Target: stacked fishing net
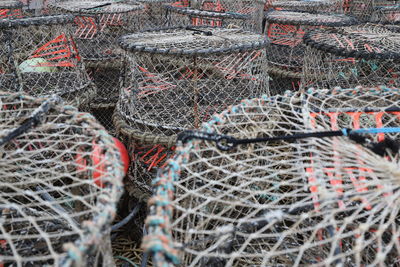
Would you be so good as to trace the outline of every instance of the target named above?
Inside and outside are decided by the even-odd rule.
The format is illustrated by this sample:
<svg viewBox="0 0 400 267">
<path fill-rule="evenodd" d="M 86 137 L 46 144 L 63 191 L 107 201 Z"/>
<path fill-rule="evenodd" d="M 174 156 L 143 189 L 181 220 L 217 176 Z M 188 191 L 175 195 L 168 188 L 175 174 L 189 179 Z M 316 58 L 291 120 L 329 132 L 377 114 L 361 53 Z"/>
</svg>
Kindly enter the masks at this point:
<svg viewBox="0 0 400 267">
<path fill-rule="evenodd" d="M 58 94 L 68 101 L 80 106 L 86 104 L 96 91 L 86 73 L 72 35 L 72 17 L 60 15 L 61 16 L 47 16 L 7 20 L 0 21 L 0 37 L 2 41 L 0 44 L 0 83 L 3 90 L 18 91 L 23 91 L 31 95 L 39 96 L 55 94 Z"/>
<path fill-rule="evenodd" d="M 271 92 L 278 93 L 288 90 L 299 89 L 303 71 L 305 49 L 303 38 L 304 34 L 316 28 L 329 28 L 355 24 L 357 22 L 354 18 L 338 14 L 319 14 L 296 11 L 272 11 L 265 14 L 266 22 L 266 27 L 265 32 L 268 37 L 270 42 L 267 48 L 267 54 L 269 65 L 269 72 L 272 78 L 271 87 Z"/>
<path fill-rule="evenodd" d="M 150 200 L 150 214 L 147 220 L 150 234 L 144 241 L 144 247 L 152 253 L 155 266 L 166 266 L 171 263 L 189 266 L 357 266 L 396 265 L 399 257 L 399 201 L 398 162 L 399 144 L 392 140 L 399 137 L 400 90 L 382 88 L 358 88 L 317 91 L 311 90 L 306 93 L 292 93 L 275 97 L 246 100 L 239 105 L 231 107 L 202 126 L 201 132 L 187 132 L 180 138 L 187 143 L 179 143 L 174 157 L 154 181 L 156 196 Z M 363 132 L 354 130 L 359 128 L 369 128 Z"/>
<path fill-rule="evenodd" d="M 49 5 L 51 12 L 56 13 L 70 13 L 75 15 L 74 24 L 74 36 L 81 56 L 84 60 L 87 71 L 93 80 L 97 88 L 97 95 L 90 103 L 90 110 L 109 131 L 113 130 L 111 118 L 115 105 L 118 100 L 119 90 L 119 79 L 121 75 L 121 57 L 116 41 L 118 37 L 129 32 L 138 31 L 139 20 L 139 16 L 143 10 L 143 5 L 135 3 L 96 1 L 74 1 L 68 0 Z"/>
<path fill-rule="evenodd" d="M 59 97 L 55 96 L 48 99 L 30 97 L 14 93 L 0 92 L 1 107 L 0 112 L 1 127 L 0 148 L 1 153 L 0 210 L 1 225 L 0 230 L 0 266 L 86 266 L 97 266 L 101 260 L 104 266 L 112 266 L 111 249 L 108 237 L 111 223 L 115 215 L 115 207 L 121 193 L 123 172 L 120 153 L 115 145 L 113 140 L 90 114 L 80 113 L 71 106 L 66 106 L 59 102 Z"/>
<path fill-rule="evenodd" d="M 263 8 L 265 1 L 257 0 L 253 1 L 245 0 L 199 0 L 197 1 L 190 1 L 187 6 L 186 4 L 177 5 L 176 3 L 164 5 L 169 15 L 169 25 L 173 26 L 180 25 L 184 25 L 220 27 L 225 27 L 240 28 L 254 32 L 261 33 L 262 31 Z"/>
<path fill-rule="evenodd" d="M 275 9 L 280 10 L 303 11 L 311 13 L 318 13 L 329 12 L 342 13 L 342 0 L 320 0 L 308 1 L 288 0 L 282 1 L 276 1 L 272 2 L 270 6 Z"/>
<path fill-rule="evenodd" d="M 268 76 L 266 70 L 265 50 L 266 40 L 263 36 L 241 30 L 205 27 L 172 28 L 128 35 L 121 38 L 120 44 L 126 51 L 125 76 L 121 93 L 114 117 L 114 122 L 119 136 L 125 140 L 133 157 L 137 160 L 132 161 L 127 189 L 134 196 L 142 200 L 148 199 L 151 194 L 150 181 L 155 175 L 157 168 L 162 166 L 173 150 L 177 133 L 185 129 L 198 128 L 203 121 L 209 120 L 212 114 L 222 110 L 228 105 L 246 97 L 268 93 Z"/>
<path fill-rule="evenodd" d="M 400 34 L 391 30 L 387 27 L 381 25 L 369 24 L 362 25 L 331 29 L 319 29 L 307 34 L 304 39 L 307 46 L 304 68 L 304 86 L 308 87 L 312 86 L 320 88 L 332 88 L 336 86 L 346 87 L 353 87 L 359 85 L 370 86 L 383 85 L 400 86 L 399 76 L 400 44 Z"/>
</svg>

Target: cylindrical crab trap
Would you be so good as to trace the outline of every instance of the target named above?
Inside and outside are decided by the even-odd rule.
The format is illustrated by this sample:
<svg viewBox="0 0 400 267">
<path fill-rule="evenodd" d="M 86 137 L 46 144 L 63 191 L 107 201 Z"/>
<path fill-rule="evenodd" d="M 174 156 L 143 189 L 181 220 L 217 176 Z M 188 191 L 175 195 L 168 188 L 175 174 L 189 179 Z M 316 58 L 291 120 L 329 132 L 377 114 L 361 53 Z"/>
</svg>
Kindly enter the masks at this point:
<svg viewBox="0 0 400 267">
<path fill-rule="evenodd" d="M 357 22 L 354 18 L 338 14 L 318 14 L 296 11 L 273 11 L 265 13 L 266 27 L 265 32 L 270 42 L 267 47 L 267 55 L 269 66 L 269 72 L 272 78 L 271 85 L 271 92 L 278 93 L 287 90 L 295 90 L 299 88 L 303 72 L 304 58 L 306 48 L 303 43 L 303 38 L 305 33 L 317 28 L 328 28 L 342 26 L 351 25 Z"/>
<path fill-rule="evenodd" d="M 398 0 L 343 0 L 343 8 L 344 12 L 350 14 L 354 16 L 361 21 L 368 22 L 370 22 L 374 12 L 377 8 L 381 7 L 392 6 L 400 3 Z"/>
<path fill-rule="evenodd" d="M 131 164 L 130 181 L 132 190 L 136 190 L 136 196 L 141 199 L 146 199 L 151 195 L 150 182 L 158 167 L 162 166 L 171 153 L 176 140 L 176 134 L 183 130 L 201 127 L 201 123 L 210 119 L 214 112 L 218 112 L 246 97 L 268 93 L 268 78 L 265 54 L 266 38 L 260 35 L 238 29 L 231 29 L 208 27 L 192 27 L 184 28 L 178 27 L 128 35 L 121 38 L 120 44 L 126 51 L 125 76 L 121 93 L 114 117 L 114 123 L 119 136 L 127 142 L 132 157 L 137 159 Z"/>
<path fill-rule="evenodd" d="M 164 7 L 167 11 L 168 21 L 168 25 L 173 26 L 183 25 L 184 26 L 190 25 L 199 26 L 204 26 L 234 28 L 239 28 L 254 32 L 262 33 L 263 8 L 265 1 L 258 0 L 254 1 L 242 0 L 213 0 L 211 1 L 191 1 L 189 6 L 172 4 L 165 4 Z"/>
<path fill-rule="evenodd" d="M 144 31 L 144 30 L 148 30 L 153 29 L 167 27 L 167 15 L 165 10 L 163 7 L 164 4 L 173 2 L 176 0 L 139 0 L 137 1 L 144 5 L 144 9 L 139 19 L 140 20 L 140 24 L 139 28 Z"/>
<path fill-rule="evenodd" d="M 396 24 L 396 25 L 400 24 L 400 6 L 398 3 L 397 5 L 382 7 L 377 7 L 374 12 L 373 15 L 372 21 L 375 22 L 387 24 Z"/>
<path fill-rule="evenodd" d="M 7 0 L 5 1 L 0 1 L 0 19 L 15 19 L 22 18 L 24 15 L 23 10 L 22 12 L 23 5 L 20 1 L 16 0 Z"/>
<path fill-rule="evenodd" d="M 95 89 L 86 72 L 75 44 L 72 33 L 72 16 L 61 15 L 59 16 L 44 16 L 0 21 L 0 37 L 2 41 L 0 44 L 0 82 L 3 90 L 16 91 L 23 91 L 31 95 L 40 96 L 55 94 L 62 96 L 65 100 L 80 106 L 86 104 L 95 93 Z"/>
<path fill-rule="evenodd" d="M 95 120 L 91 115 L 78 112 L 76 108 L 60 104 L 58 96 L 47 98 L 35 98 L 14 93 L 0 92 L 1 147 L 0 216 L 1 220 L 0 235 L 0 266 L 101 266 L 96 263 L 104 262 L 102 266 L 113 266 L 111 247 L 109 240 L 110 225 L 115 215 L 117 202 L 122 192 L 122 179 L 124 174 L 121 162 L 121 155 L 113 140 Z"/>
<path fill-rule="evenodd" d="M 271 3 L 270 7 L 274 9 L 279 10 L 302 11 L 312 13 L 320 13 L 329 12 L 342 13 L 342 0 L 320 0 L 308 1 L 288 0 L 282 1 L 275 1 Z"/>
<path fill-rule="evenodd" d="M 400 34 L 390 30 L 386 26 L 371 24 L 362 25 L 331 29 L 319 29 L 306 34 L 304 40 L 307 47 L 304 68 L 304 80 L 303 84 L 308 87 L 329 88 L 340 86 L 345 88 L 352 87 L 359 85 L 367 86 L 388 85 L 398 87 L 400 83 L 399 77 L 400 73 L 399 60 L 400 62 Z"/>
<path fill-rule="evenodd" d="M 394 140 L 399 138 L 400 108 L 400 93 L 398 89 L 380 88 L 344 89 L 290 93 L 280 96 L 246 100 L 216 116 L 199 131 L 184 132 L 176 149 L 175 155 L 154 181 L 155 195 L 150 201 L 150 214 L 147 219 L 150 234 L 144 240 L 144 248 L 153 255 L 154 266 L 168 266 L 175 264 L 182 266 L 363 266 L 396 265 L 400 252 L 398 241 L 400 235 L 398 230 L 399 198 L 398 163 L 399 143 Z"/>
<path fill-rule="evenodd" d="M 78 49 L 82 58 L 84 59 L 86 69 L 93 80 L 97 88 L 97 95 L 90 103 L 88 108 L 108 130 L 113 131 L 111 115 L 118 100 L 119 90 L 119 81 L 121 74 L 121 56 L 116 41 L 118 37 L 129 32 L 133 32 L 138 30 L 139 20 L 139 16 L 143 10 L 143 5 L 135 3 L 112 2 L 96 1 L 75 1 L 63 1 L 49 5 L 50 9 L 53 13 L 69 13 L 75 15 L 74 24 L 74 34 Z"/>
</svg>

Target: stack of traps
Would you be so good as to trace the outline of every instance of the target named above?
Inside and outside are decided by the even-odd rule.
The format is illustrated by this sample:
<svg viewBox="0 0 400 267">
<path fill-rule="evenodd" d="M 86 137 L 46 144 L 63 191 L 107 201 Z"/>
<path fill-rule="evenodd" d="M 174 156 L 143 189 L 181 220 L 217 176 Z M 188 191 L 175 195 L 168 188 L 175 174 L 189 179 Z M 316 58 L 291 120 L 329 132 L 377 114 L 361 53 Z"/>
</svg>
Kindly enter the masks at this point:
<svg viewBox="0 0 400 267">
<path fill-rule="evenodd" d="M 155 195 L 150 201 L 150 214 L 147 219 L 150 235 L 145 238 L 144 246 L 154 257 L 156 266 L 172 263 L 187 266 L 331 266 L 396 265 L 400 256 L 399 241 L 399 151 L 387 149 L 385 156 L 380 156 L 364 145 L 357 144 L 346 136 L 338 137 L 311 138 L 288 141 L 279 140 L 240 145 L 228 151 L 220 151 L 214 142 L 192 139 L 185 144 L 179 143 L 174 157 L 154 181 Z M 301 134 L 307 132 L 339 130 L 345 128 L 383 128 L 398 127 L 400 120 L 400 90 L 395 88 L 359 88 L 352 89 L 310 90 L 305 93 L 288 93 L 284 95 L 248 100 L 230 108 L 203 125 L 201 131 L 231 136 L 240 139 L 247 139 Z M 368 133 L 363 136 L 375 143 L 399 139 L 400 132 L 387 133 L 383 130 L 377 133 Z"/>
</svg>

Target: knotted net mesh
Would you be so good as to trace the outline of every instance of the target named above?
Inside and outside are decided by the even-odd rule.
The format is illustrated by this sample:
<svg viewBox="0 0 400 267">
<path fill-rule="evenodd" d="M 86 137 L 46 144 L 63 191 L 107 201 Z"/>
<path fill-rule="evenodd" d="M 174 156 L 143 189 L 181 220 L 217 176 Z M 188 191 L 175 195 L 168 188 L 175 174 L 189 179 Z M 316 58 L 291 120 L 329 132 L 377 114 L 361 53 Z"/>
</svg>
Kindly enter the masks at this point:
<svg viewBox="0 0 400 267">
<path fill-rule="evenodd" d="M 295 90 L 302 86 L 300 84 L 303 73 L 304 59 L 306 47 L 303 43 L 303 38 L 306 33 L 314 29 L 323 28 L 329 28 L 350 25 L 357 23 L 355 19 L 344 15 L 334 14 L 319 14 L 295 11 L 274 11 L 266 13 L 266 21 L 265 32 L 268 37 L 270 42 L 267 47 L 267 55 L 269 67 L 269 72 L 272 78 L 271 87 L 271 91 L 275 93 L 281 93 L 287 90 Z"/>
<path fill-rule="evenodd" d="M 95 92 L 91 82 L 86 72 L 77 49 L 72 33 L 71 16 L 46 16 L 0 21 L 0 72 L 0 83 L 3 89 L 14 91 L 23 91 L 30 95 L 39 96 L 58 94 L 66 100 L 79 106 L 87 103 Z"/>
<path fill-rule="evenodd" d="M 1 147 L 0 151 L 1 157 L 0 166 L 2 177 L 0 184 L 0 265 L 9 266 L 83 266 L 87 264 L 95 267 L 101 258 L 106 266 L 110 266 L 112 261 L 108 236 L 111 223 L 115 215 L 115 206 L 121 194 L 123 172 L 119 153 L 112 139 L 90 114 L 80 113 L 74 108 L 59 103 L 57 96 L 48 99 L 36 98 L 12 93 L 0 92 Z"/>
<path fill-rule="evenodd" d="M 121 75 L 121 54 L 118 48 L 116 40 L 120 36 L 129 32 L 137 31 L 139 26 L 139 16 L 143 11 L 144 6 L 140 4 L 131 2 L 80 1 L 67 0 L 69 1 L 61 1 L 49 5 L 51 13 L 67 13 L 75 15 L 73 26 L 74 35 L 80 55 L 84 59 L 87 72 L 94 82 L 97 88 L 97 95 L 89 104 L 89 108 L 99 121 L 111 132 L 113 131 L 111 115 L 118 99 L 119 91 L 119 79 Z"/>
<path fill-rule="evenodd" d="M 304 86 L 308 87 L 312 86 L 320 88 L 332 88 L 336 86 L 347 87 L 353 87 L 359 85 L 367 86 L 384 85 L 399 86 L 399 64 L 400 56 L 399 52 L 400 42 L 400 36 L 398 32 L 393 31 L 386 26 L 375 24 L 364 24 L 354 26 L 324 30 L 316 30 L 307 34 L 304 39 L 307 46 L 304 67 Z"/>
<path fill-rule="evenodd" d="M 118 132 L 126 141 L 137 160 L 132 163 L 143 166 L 154 175 L 157 168 L 163 165 L 176 141 L 176 134 L 183 130 L 201 127 L 201 123 L 210 119 L 213 113 L 222 111 L 230 104 L 235 103 L 240 99 L 250 96 L 256 96 L 268 92 L 268 76 L 266 68 L 265 49 L 266 41 L 265 37 L 238 29 L 233 29 L 202 27 L 190 28 L 172 28 L 164 30 L 133 34 L 124 36 L 120 41 L 121 46 L 126 50 L 125 74 L 120 97 L 114 117 L 114 122 Z M 146 199 L 150 196 L 150 175 L 142 179 L 140 174 L 131 175 L 137 190 L 146 192 Z"/>
<path fill-rule="evenodd" d="M 169 263 L 179 263 L 186 266 L 331 266 L 396 265 L 399 257 L 398 188 L 398 147 L 383 158 L 365 146 L 353 142 L 347 136 L 335 137 L 323 137 L 286 140 L 281 138 L 268 142 L 255 142 L 234 147 L 228 151 L 219 150 L 215 142 L 192 139 L 183 145 L 179 143 L 174 157 L 154 181 L 155 195 L 150 201 L 150 214 L 147 219 L 150 235 L 145 238 L 143 247 L 153 254 L 157 267 Z M 400 119 L 399 113 L 400 89 L 380 87 L 374 88 L 336 89 L 332 91 L 322 91 L 310 90 L 306 93 L 296 93 L 243 101 L 241 105 L 233 106 L 202 126 L 201 131 L 231 136 L 238 140 L 303 134 L 307 132 L 339 130 L 346 127 L 351 129 L 397 127 Z M 381 134 L 365 134 L 372 142 L 398 138 L 400 133 Z"/>
</svg>

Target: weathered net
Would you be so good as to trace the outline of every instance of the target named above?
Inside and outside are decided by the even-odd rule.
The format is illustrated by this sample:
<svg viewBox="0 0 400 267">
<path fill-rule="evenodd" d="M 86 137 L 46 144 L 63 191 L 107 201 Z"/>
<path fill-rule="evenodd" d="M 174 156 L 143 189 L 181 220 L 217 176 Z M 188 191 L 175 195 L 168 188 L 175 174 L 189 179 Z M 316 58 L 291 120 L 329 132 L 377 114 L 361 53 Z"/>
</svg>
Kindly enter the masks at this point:
<svg viewBox="0 0 400 267">
<path fill-rule="evenodd" d="M 231 0 L 211 0 L 209 1 L 192 1 L 186 5 L 184 2 L 180 2 L 163 5 L 167 12 L 169 26 L 176 26 L 181 25 L 185 26 L 189 25 L 200 26 L 223 27 L 239 28 L 254 32 L 262 33 L 263 7 L 265 1 Z"/>
<path fill-rule="evenodd" d="M 10 19 L 21 18 L 25 15 L 24 14 L 22 10 L 23 5 L 20 1 L 14 0 L 3 0 L 5 1 L 0 1 L 0 19 Z"/>
<path fill-rule="evenodd" d="M 337 14 L 318 14 L 295 11 L 272 11 L 265 14 L 266 21 L 265 32 L 270 42 L 267 48 L 267 55 L 269 67 L 269 72 L 272 78 L 271 87 L 271 92 L 276 93 L 280 93 L 286 90 L 295 90 L 299 88 L 303 70 L 305 52 L 306 48 L 302 41 L 305 33 L 317 28 L 328 28 L 356 24 L 356 20 L 348 16 Z"/>
<path fill-rule="evenodd" d="M 154 181 L 155 195 L 150 201 L 150 214 L 147 219 L 150 234 L 144 240 L 144 248 L 152 254 L 156 266 L 167 266 L 179 263 L 183 266 L 374 266 L 382 265 L 392 266 L 397 264 L 400 250 L 398 245 L 399 231 L 398 143 L 385 158 L 375 153 L 368 147 L 352 141 L 348 136 L 328 137 L 321 136 L 311 138 L 264 141 L 234 146 L 228 151 L 219 150 L 215 142 L 192 139 L 185 144 L 179 143 L 175 155 Z M 319 131 L 333 131 L 344 129 L 398 127 L 400 119 L 400 92 L 397 88 L 372 88 L 339 89 L 321 91 L 311 90 L 306 93 L 292 93 L 280 96 L 248 100 L 230 108 L 203 125 L 202 132 L 213 133 L 208 137 L 231 136 L 238 140 L 293 135 Z M 395 133 L 364 134 L 373 142 L 398 139 L 400 133 Z M 225 145 L 223 138 L 218 145 Z"/>
<path fill-rule="evenodd" d="M 18 19 L 0 21 L 0 83 L 3 90 L 18 91 L 22 91 L 31 95 L 40 96 L 58 94 L 69 102 L 80 106 L 86 104 L 96 92 L 86 72 L 72 35 L 72 17 L 60 15 L 61 16 L 46 16 Z"/>
<path fill-rule="evenodd" d="M 345 88 L 359 85 L 368 86 L 383 85 L 400 86 L 399 78 L 400 42 L 400 34 L 391 30 L 387 27 L 375 24 L 365 24 L 361 25 L 331 29 L 319 29 L 307 34 L 304 39 L 307 46 L 304 68 L 304 87 L 332 88 L 336 86 L 340 86 Z"/>
<path fill-rule="evenodd" d="M 279 10 L 303 11 L 311 13 L 318 13 L 331 12 L 342 13 L 342 0 L 319 0 L 309 1 L 287 0 L 283 1 L 275 1 L 271 3 L 270 7 Z"/>
<path fill-rule="evenodd" d="M 120 44 L 126 51 L 125 73 L 120 98 L 114 116 L 114 121 L 118 134 L 124 139 L 129 147 L 132 158 L 137 158 L 133 161 L 129 175 L 135 195 L 141 199 L 146 199 L 151 195 L 150 182 L 158 167 L 162 166 L 171 153 L 178 133 L 183 130 L 197 128 L 205 121 L 209 120 L 214 112 L 219 112 L 242 98 L 268 93 L 268 83 L 267 64 L 265 58 L 266 37 L 237 29 L 214 28 L 208 27 L 184 28 L 180 27 L 127 35 L 121 39 Z"/>
<path fill-rule="evenodd" d="M 113 131 L 111 115 L 118 100 L 119 90 L 119 79 L 121 75 L 121 54 L 118 48 L 116 40 L 120 36 L 129 32 L 133 32 L 138 30 L 139 20 L 139 16 L 143 11 L 143 5 L 135 3 L 128 3 L 96 1 L 61 1 L 49 6 L 52 13 L 69 13 L 75 15 L 74 22 L 74 36 L 81 56 L 84 60 L 87 71 L 97 87 L 97 96 L 89 103 L 89 109 L 110 132 Z"/>
<path fill-rule="evenodd" d="M 0 266 L 86 266 L 96 266 L 101 260 L 104 266 L 112 266 L 111 249 L 109 238 L 110 225 L 115 215 L 115 206 L 121 194 L 123 173 L 119 151 L 116 147 L 113 140 L 91 115 L 78 112 L 76 108 L 59 103 L 59 97 L 43 98 L 35 98 L 14 93 L 0 92 L 0 114 L 1 126 L 0 149 L 1 157 L 0 166 L 2 177 L 0 183 Z"/>
</svg>

